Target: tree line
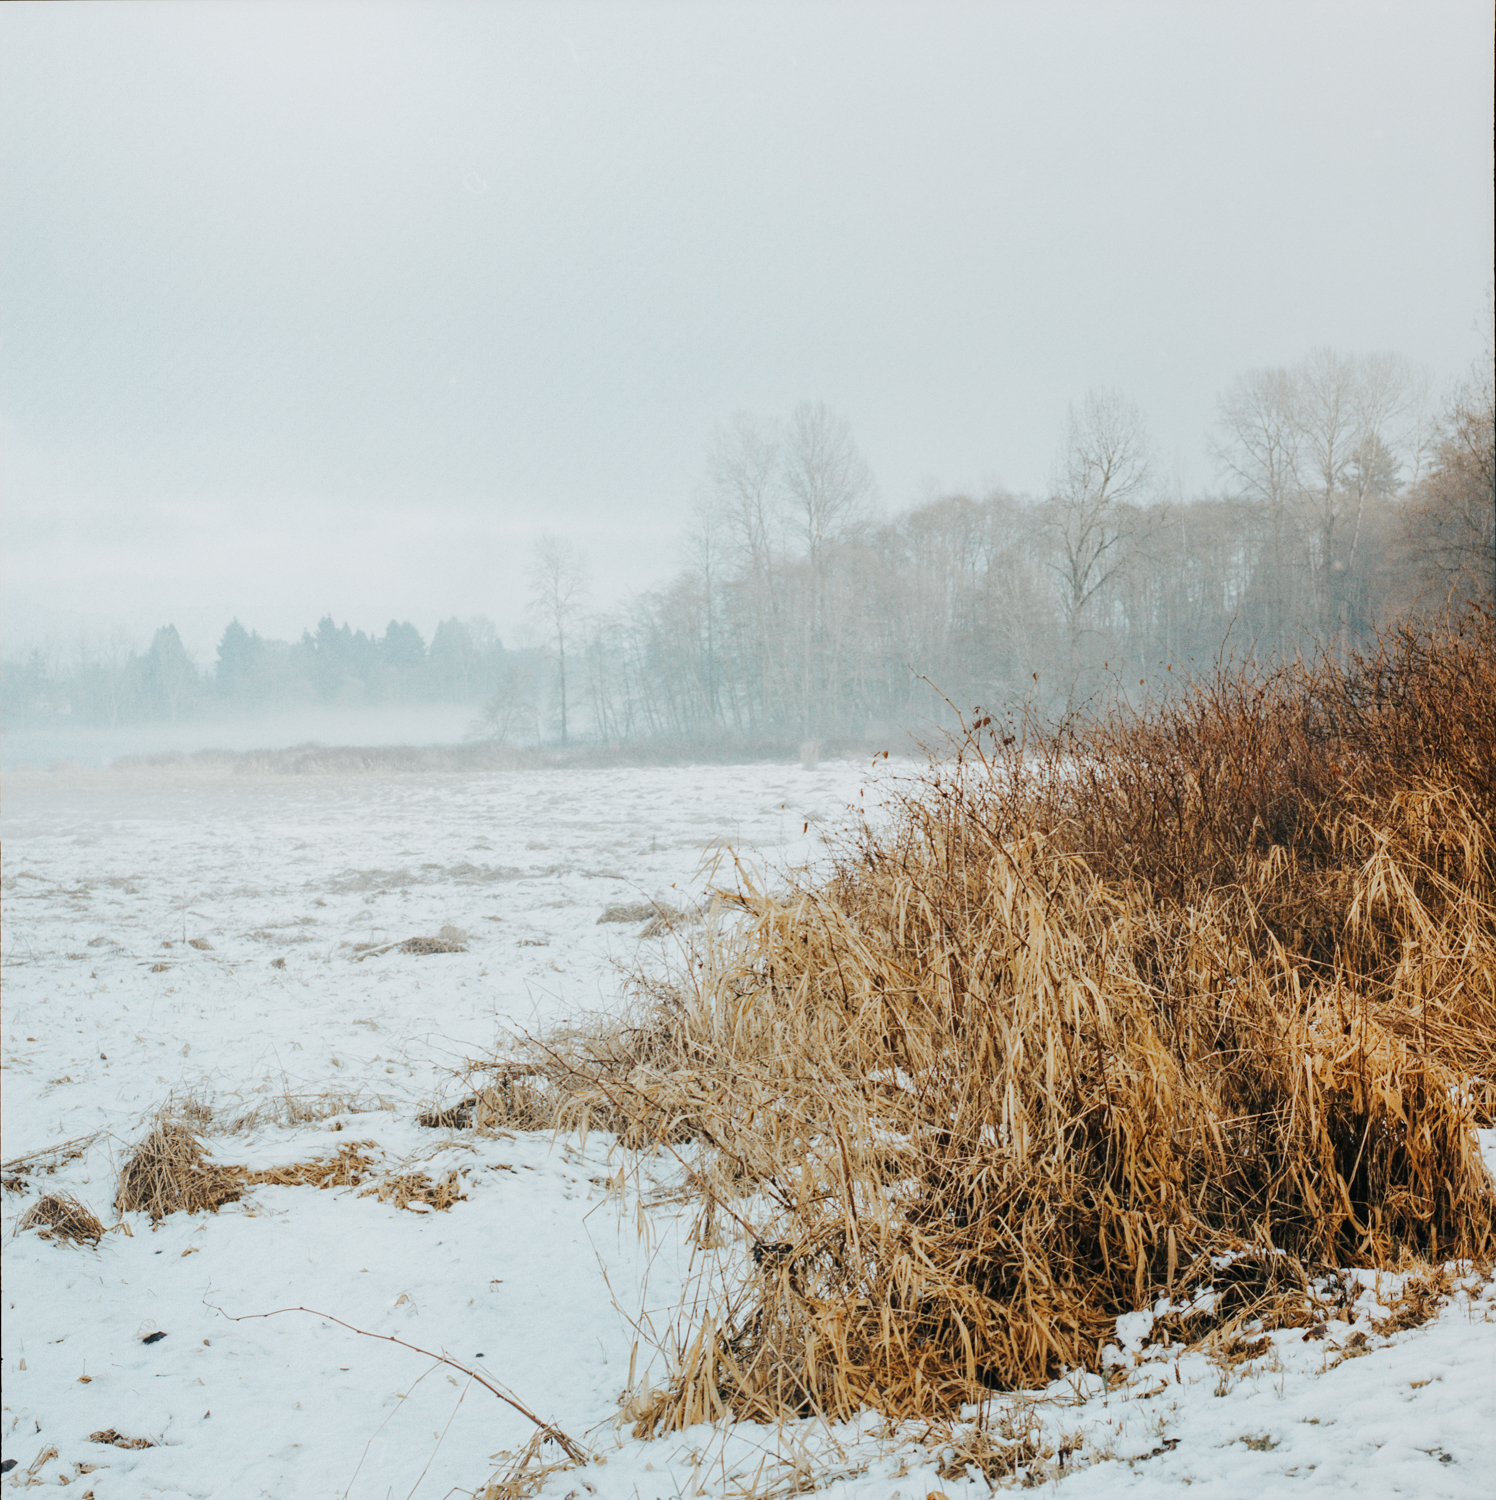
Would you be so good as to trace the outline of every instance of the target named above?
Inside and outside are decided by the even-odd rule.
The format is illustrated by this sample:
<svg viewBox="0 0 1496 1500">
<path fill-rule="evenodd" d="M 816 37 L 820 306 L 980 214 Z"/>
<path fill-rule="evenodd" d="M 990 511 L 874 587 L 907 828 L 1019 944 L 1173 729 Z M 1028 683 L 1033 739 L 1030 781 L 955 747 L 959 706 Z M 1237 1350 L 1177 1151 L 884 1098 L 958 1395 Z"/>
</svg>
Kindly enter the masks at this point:
<svg viewBox="0 0 1496 1500">
<path fill-rule="evenodd" d="M 481 703 L 498 688 L 512 657 L 540 671 L 540 651 L 506 652 L 491 621 L 483 617 L 443 620 L 427 644 L 413 623 L 391 620 L 382 635 L 353 629 L 326 616 L 294 642 L 269 639 L 233 620 L 224 630 L 211 667 L 200 671 L 171 623 L 156 630 L 147 650 L 136 650 L 122 629 L 100 638 L 81 636 L 68 651 L 53 645 L 3 665 L 3 696 L 9 725 L 65 722 L 99 727 L 154 721 L 173 722 L 226 714 L 252 714 L 316 704 L 344 707 L 431 702 Z"/>
<path fill-rule="evenodd" d="M 558 669 L 554 689 L 600 740 L 716 736 L 876 737 L 956 715 L 1026 704 L 1051 717 L 1079 710 L 1102 694 L 1149 695 L 1224 660 L 1263 663 L 1347 645 L 1392 618 L 1493 600 L 1492 370 L 1489 359 L 1438 403 L 1424 375 L 1396 355 L 1352 356 L 1321 348 L 1293 365 L 1243 374 L 1222 397 L 1211 449 L 1227 482 L 1217 494 L 1183 497 L 1157 468 L 1139 409 L 1118 391 L 1094 391 L 1071 410 L 1052 481 L 1043 497 L 948 495 L 880 522 L 871 510 L 872 477 L 846 422 L 823 406 L 803 405 L 781 423 L 739 417 L 716 436 L 676 577 L 615 611 L 587 619 L 576 604 L 582 559 L 562 542 L 547 540 L 531 582 Z M 536 719 L 499 694 L 489 707 L 495 734 Z"/>
<path fill-rule="evenodd" d="M 209 671 L 199 673 L 170 625 L 139 654 L 121 636 L 4 665 L 4 696 L 9 723 L 49 718 L 101 724 L 305 703 L 472 702 L 481 734 L 512 743 L 681 741 L 753 744 L 883 737 L 960 714 L 1026 704 L 1053 717 L 1082 709 L 1102 694 L 1153 694 L 1220 660 L 1268 662 L 1350 643 L 1393 617 L 1492 601 L 1496 519 L 1491 358 L 1438 401 L 1425 375 L 1394 354 L 1349 355 L 1321 348 L 1293 365 L 1244 373 L 1221 398 L 1210 447 L 1224 483 L 1213 493 L 1184 496 L 1156 462 L 1140 410 L 1119 391 L 1093 391 L 1070 409 L 1051 481 L 1041 496 L 948 494 L 882 519 L 875 513 L 873 476 L 847 421 L 823 405 L 805 403 L 780 421 L 737 416 L 714 436 L 674 577 L 609 611 L 588 611 L 586 555 L 572 540 L 547 534 L 532 549 L 528 605 L 542 645 L 506 651 L 487 619 L 443 620 L 428 645 L 411 624 L 391 621 L 381 637 L 324 618 L 296 642 L 271 641 L 231 622 Z"/>
</svg>

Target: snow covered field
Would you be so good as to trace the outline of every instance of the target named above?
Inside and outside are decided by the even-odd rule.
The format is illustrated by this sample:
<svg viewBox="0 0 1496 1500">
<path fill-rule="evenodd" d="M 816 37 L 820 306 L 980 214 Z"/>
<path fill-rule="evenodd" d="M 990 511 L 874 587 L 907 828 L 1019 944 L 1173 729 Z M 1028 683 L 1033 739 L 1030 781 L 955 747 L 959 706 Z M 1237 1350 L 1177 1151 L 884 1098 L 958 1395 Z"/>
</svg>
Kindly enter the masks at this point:
<svg viewBox="0 0 1496 1500">
<path fill-rule="evenodd" d="M 230 1320 L 300 1306 L 430 1349 L 487 1373 L 590 1450 L 592 1463 L 552 1475 L 544 1494 L 663 1500 L 692 1493 L 790 1495 L 810 1472 L 831 1496 L 913 1499 L 988 1493 L 979 1474 L 941 1477 L 942 1454 L 870 1420 L 849 1428 L 701 1430 L 641 1444 L 615 1423 L 620 1395 L 648 1356 L 630 1320 L 666 1320 L 692 1255 L 675 1205 L 641 1206 L 608 1190 L 619 1163 L 605 1139 L 455 1135 L 415 1123 L 424 1105 L 458 1097 L 454 1071 L 507 1028 L 535 1029 L 618 1001 L 620 968 L 658 944 L 635 923 L 597 921 L 607 906 L 653 899 L 684 906 L 703 890 L 705 865 L 729 846 L 769 866 L 805 861 L 870 781 L 862 764 L 518 772 L 491 776 L 248 777 L 212 769 L 12 774 L 5 786 L 3 1155 L 8 1162 L 74 1141 L 80 1148 L 33 1160 L 4 1198 L 4 1456 L 23 1477 L 96 1496 L 436 1497 L 472 1492 L 533 1435 L 532 1423 L 457 1370 L 305 1312 Z M 1490 1496 L 1496 1477 L 1496 1293 L 1474 1278 L 1425 1326 L 1384 1337 L 1372 1329 L 1396 1283 L 1386 1277 L 1351 1324 L 1270 1334 L 1263 1355 L 1227 1371 L 1197 1354 L 1175 1360 L 1119 1342 L 1126 1379 L 1077 1376 L 1046 1391 L 994 1398 L 992 1416 L 1045 1451 L 1031 1477 L 1075 1497 L 1118 1494 Z M 329 1156 L 350 1141 L 389 1172 L 456 1173 L 464 1199 L 441 1213 L 340 1189 L 259 1185 L 215 1215 L 137 1216 L 94 1249 L 47 1241 L 16 1225 L 43 1192 L 72 1192 L 109 1225 L 119 1165 L 168 1095 L 210 1099 L 224 1121 L 258 1108 L 259 1123 L 206 1137 L 218 1160 L 258 1169 Z M 358 952 L 445 929 L 466 934 L 466 953 Z M 285 1097 L 342 1100 L 346 1111 L 298 1124 L 286 1120 Z M 109 1428 L 155 1445 L 131 1450 L 89 1441 Z"/>
</svg>

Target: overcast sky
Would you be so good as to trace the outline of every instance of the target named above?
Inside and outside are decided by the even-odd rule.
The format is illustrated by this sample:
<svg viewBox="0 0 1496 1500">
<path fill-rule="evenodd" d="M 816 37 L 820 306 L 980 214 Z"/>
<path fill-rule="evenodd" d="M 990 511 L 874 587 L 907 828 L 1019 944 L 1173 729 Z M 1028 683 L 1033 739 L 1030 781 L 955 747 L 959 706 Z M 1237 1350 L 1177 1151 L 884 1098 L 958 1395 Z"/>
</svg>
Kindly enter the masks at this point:
<svg viewBox="0 0 1496 1500">
<path fill-rule="evenodd" d="M 1488 0 L 1402 3 L 666 4 L 255 4 L 0 5 L 4 644 L 123 621 L 141 636 L 172 619 L 205 664 L 230 614 L 268 634 L 290 634 L 325 611 L 363 627 L 483 612 L 513 632 L 528 542 L 543 528 L 571 534 L 590 554 L 599 605 L 666 575 L 713 427 L 738 410 L 780 415 L 802 399 L 823 400 L 850 419 L 890 512 L 939 490 L 1043 490 L 1071 402 L 1092 386 L 1119 386 L 1140 404 L 1163 460 L 1191 492 L 1219 485 L 1204 446 L 1217 395 L 1239 370 L 1294 360 L 1314 345 L 1398 350 L 1449 380 L 1475 359 L 1492 263 L 1492 19 Z"/>
</svg>

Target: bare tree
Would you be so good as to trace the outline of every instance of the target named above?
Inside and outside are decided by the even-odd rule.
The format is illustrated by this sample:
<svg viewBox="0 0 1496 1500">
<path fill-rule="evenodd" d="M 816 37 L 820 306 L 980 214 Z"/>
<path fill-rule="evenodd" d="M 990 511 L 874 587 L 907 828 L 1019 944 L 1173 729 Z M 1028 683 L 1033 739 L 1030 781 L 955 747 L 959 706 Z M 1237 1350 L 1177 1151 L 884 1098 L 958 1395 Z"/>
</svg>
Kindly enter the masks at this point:
<svg viewBox="0 0 1496 1500">
<path fill-rule="evenodd" d="M 1404 545 L 1419 575 L 1417 582 L 1452 604 L 1467 599 L 1496 604 L 1496 393 L 1490 361 L 1485 361 L 1451 395 L 1428 473 L 1414 489 L 1404 520 Z"/>
<path fill-rule="evenodd" d="M 777 508 L 782 447 L 776 424 L 766 424 L 744 413 L 737 413 L 728 427 L 718 430 L 708 455 L 707 478 L 711 502 L 721 519 L 735 564 L 734 594 L 742 612 L 742 653 L 748 676 L 742 686 L 754 712 L 766 718 L 774 715 L 783 688 L 778 656 L 783 637 L 783 545 L 781 519 Z"/>
<path fill-rule="evenodd" d="M 1238 380 L 1220 402 L 1218 460 L 1236 482 L 1241 498 L 1261 504 L 1266 535 L 1256 571 L 1255 597 L 1264 607 L 1266 632 L 1271 649 L 1284 650 L 1296 629 L 1311 629 L 1324 640 L 1341 636 L 1352 622 L 1353 600 L 1366 593 L 1358 572 L 1369 504 L 1390 499 L 1401 486 L 1405 469 L 1416 478 L 1430 441 L 1427 376 L 1396 354 L 1352 355 L 1320 347 L 1293 367 L 1253 371 Z M 1303 574 L 1308 578 L 1308 597 L 1293 581 Z"/>
<path fill-rule="evenodd" d="M 1419 375 L 1403 357 L 1389 353 L 1354 356 L 1320 347 L 1303 360 L 1298 381 L 1301 478 L 1316 543 L 1313 559 L 1322 629 L 1329 639 L 1340 638 L 1350 624 L 1349 606 L 1356 575 L 1367 499 L 1397 492 L 1402 459 L 1396 449 L 1407 450 L 1410 433 L 1418 428 Z"/>
<path fill-rule="evenodd" d="M 480 736 L 501 744 L 515 742 L 529 743 L 539 738 L 539 718 L 533 671 L 512 656 L 507 656 L 501 665 L 494 689 L 484 704 L 473 731 Z"/>
<path fill-rule="evenodd" d="M 104 637 L 101 654 L 101 663 L 105 705 L 110 728 L 115 726 L 129 691 L 129 666 L 134 654 L 134 641 L 126 627 L 115 625 Z"/>
<path fill-rule="evenodd" d="M 847 536 L 864 518 L 873 486 L 872 473 L 856 445 L 849 423 L 821 403 L 803 403 L 792 413 L 787 432 L 780 481 L 791 523 L 803 538 L 813 574 L 822 571 L 828 547 Z"/>
<path fill-rule="evenodd" d="M 719 586 L 724 564 L 726 525 L 711 495 L 698 495 L 692 505 L 690 527 L 683 541 L 684 560 L 700 591 L 701 630 L 698 644 L 696 674 L 699 682 L 705 716 L 710 723 L 719 718 L 718 632 Z"/>
<path fill-rule="evenodd" d="M 568 740 L 567 650 L 570 636 L 578 622 L 587 584 L 587 569 L 584 556 L 573 543 L 552 533 L 545 533 L 533 544 L 528 575 L 530 612 L 546 634 L 557 659 L 560 743 L 565 746 Z"/>
<path fill-rule="evenodd" d="M 1070 407 L 1066 440 L 1048 507 L 1047 526 L 1054 549 L 1050 565 L 1059 578 L 1059 603 L 1067 634 L 1068 656 L 1067 711 L 1074 706 L 1080 671 L 1080 643 L 1092 608 L 1124 562 L 1126 540 L 1137 524 L 1136 503 L 1142 499 L 1151 473 L 1148 446 L 1142 418 L 1135 405 L 1117 391 L 1091 391 L 1079 410 Z"/>
<path fill-rule="evenodd" d="M 804 548 L 799 597 L 785 642 L 793 648 L 792 696 L 803 733 L 811 735 L 845 683 L 844 645 L 854 617 L 853 594 L 832 579 L 833 558 L 865 530 L 873 487 L 872 473 L 855 443 L 850 424 L 823 404 L 802 403 L 791 415 L 787 428 L 779 484 L 788 528 Z"/>
<path fill-rule="evenodd" d="M 1260 507 L 1263 537 L 1255 571 L 1255 635 L 1264 636 L 1269 650 L 1281 650 L 1288 638 L 1293 611 L 1291 576 L 1301 556 L 1296 534 L 1300 491 L 1299 466 L 1300 431 L 1298 378 L 1294 371 L 1279 367 L 1252 371 L 1238 378 L 1219 404 L 1220 440 L 1213 446 L 1216 459 L 1233 481 L 1242 498 Z"/>
<path fill-rule="evenodd" d="M 708 477 L 712 498 L 750 574 L 767 587 L 772 572 L 775 535 L 774 497 L 781 450 L 776 434 L 745 413 L 736 413 L 729 427 L 718 431 L 708 456 Z"/>
</svg>

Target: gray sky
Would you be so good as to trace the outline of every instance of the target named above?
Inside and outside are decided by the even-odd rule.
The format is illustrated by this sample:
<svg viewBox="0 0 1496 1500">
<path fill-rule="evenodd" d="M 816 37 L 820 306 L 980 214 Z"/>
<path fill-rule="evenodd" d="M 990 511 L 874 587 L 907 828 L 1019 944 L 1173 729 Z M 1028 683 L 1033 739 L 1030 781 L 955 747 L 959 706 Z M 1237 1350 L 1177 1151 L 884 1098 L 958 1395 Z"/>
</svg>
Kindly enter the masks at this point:
<svg viewBox="0 0 1496 1500">
<path fill-rule="evenodd" d="M 770 414 L 822 399 L 851 420 L 890 512 L 935 489 L 1043 488 L 1071 401 L 1094 385 L 1119 386 L 1141 405 L 1160 453 L 1190 491 L 1218 484 L 1204 448 L 1217 394 L 1241 369 L 1295 360 L 1314 345 L 1396 349 L 1451 379 L 1475 357 L 1492 262 L 1491 13 L 1488 3 L 838 4 L 256 4 L 0 5 L 0 337 L 6 647 L 120 620 L 140 634 L 173 619 L 205 662 L 230 613 L 269 634 L 288 634 L 327 610 L 360 626 L 485 612 L 507 633 L 521 614 L 525 548 L 540 529 L 567 532 L 590 553 L 598 604 L 663 577 L 714 425 L 741 409 Z"/>
</svg>

